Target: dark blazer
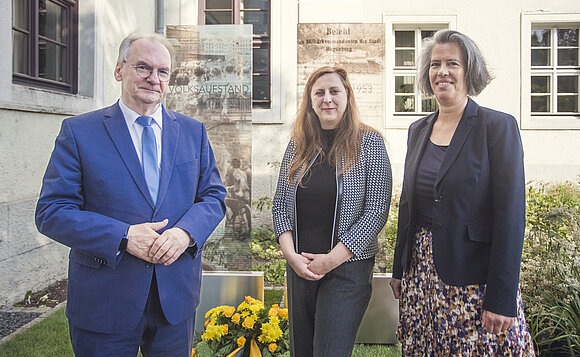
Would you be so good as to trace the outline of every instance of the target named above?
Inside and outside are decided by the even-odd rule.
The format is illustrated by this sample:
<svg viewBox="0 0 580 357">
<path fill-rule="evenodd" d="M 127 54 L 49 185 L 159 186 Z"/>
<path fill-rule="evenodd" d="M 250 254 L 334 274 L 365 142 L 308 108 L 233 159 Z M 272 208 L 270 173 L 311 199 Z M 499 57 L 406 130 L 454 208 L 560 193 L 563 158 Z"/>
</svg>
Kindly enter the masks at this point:
<svg viewBox="0 0 580 357">
<path fill-rule="evenodd" d="M 200 252 L 205 241 L 225 214 L 225 192 L 203 124 L 184 115 L 163 109 L 163 122 L 160 185 L 157 202 L 154 206 L 136 152 L 119 104 L 110 107 L 64 120 L 45 174 L 36 213 L 36 223 L 40 232 L 70 247 L 67 313 L 70 325 L 95 332 L 112 333 L 128 331 L 136 327 L 145 307 L 154 269 L 156 273 L 159 295 L 164 315 L 170 323 L 174 324 L 192 316 L 199 301 L 201 277 L 201 254 L 184 254 L 169 266 L 149 264 L 127 253 L 117 254 L 122 237 L 130 225 L 168 219 L 166 228 L 177 227 L 184 229 L 193 237 Z"/>
<path fill-rule="evenodd" d="M 461 119 L 453 136 L 435 182 L 433 211 L 432 240 L 435 268 L 440 278 L 448 285 L 461 286 L 472 284 L 487 284 L 484 309 L 506 316 L 516 316 L 516 300 L 525 224 L 525 186 L 522 143 L 515 118 L 507 114 L 478 106 L 473 100 L 469 99 Z M 409 266 L 416 229 L 415 224 L 414 192 L 417 169 L 438 114 L 436 112 L 413 123 L 409 129 L 403 188 L 400 203 L 397 239 L 393 270 L 393 276 L 400 279 Z"/>
</svg>

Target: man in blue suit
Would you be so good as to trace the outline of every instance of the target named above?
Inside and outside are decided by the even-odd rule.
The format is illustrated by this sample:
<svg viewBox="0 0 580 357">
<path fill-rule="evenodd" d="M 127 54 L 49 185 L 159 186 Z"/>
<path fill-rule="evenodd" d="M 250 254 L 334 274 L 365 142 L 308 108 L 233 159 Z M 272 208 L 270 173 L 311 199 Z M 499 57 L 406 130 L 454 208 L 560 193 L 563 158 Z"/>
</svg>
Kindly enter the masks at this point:
<svg viewBox="0 0 580 357">
<path fill-rule="evenodd" d="M 201 277 L 201 252 L 204 242 L 225 215 L 225 192 L 204 125 L 190 117 L 167 110 L 161 104 L 166 95 L 172 66 L 172 48 L 163 36 L 132 34 L 121 42 L 114 76 L 122 84 L 122 95 L 117 103 L 107 108 L 64 120 L 45 174 L 36 212 L 36 223 L 40 232 L 70 247 L 67 313 L 73 350 L 77 356 L 136 356 L 139 346 L 144 356 L 190 356 L 196 306 L 199 302 Z"/>
</svg>

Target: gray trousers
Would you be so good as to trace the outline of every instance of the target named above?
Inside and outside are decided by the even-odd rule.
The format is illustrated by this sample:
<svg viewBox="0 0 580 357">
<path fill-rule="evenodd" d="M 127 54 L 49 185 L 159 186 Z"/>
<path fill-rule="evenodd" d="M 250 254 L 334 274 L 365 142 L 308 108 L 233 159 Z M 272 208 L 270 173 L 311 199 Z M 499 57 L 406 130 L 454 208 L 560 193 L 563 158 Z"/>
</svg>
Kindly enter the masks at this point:
<svg viewBox="0 0 580 357">
<path fill-rule="evenodd" d="M 344 263 L 327 274 L 320 281 L 308 281 L 298 276 L 287 263 L 287 271 L 289 315 L 290 329 L 290 348 L 292 357 L 350 357 L 358 329 L 369 302 L 372 291 L 372 272 L 374 264 L 374 257 L 366 260 Z"/>
</svg>

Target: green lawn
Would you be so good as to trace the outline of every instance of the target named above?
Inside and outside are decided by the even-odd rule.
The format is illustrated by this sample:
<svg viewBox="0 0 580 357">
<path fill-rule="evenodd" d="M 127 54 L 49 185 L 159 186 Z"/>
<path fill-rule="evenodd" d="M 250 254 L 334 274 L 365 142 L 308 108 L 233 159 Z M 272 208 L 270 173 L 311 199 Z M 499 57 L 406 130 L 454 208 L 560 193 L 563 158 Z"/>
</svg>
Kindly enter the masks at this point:
<svg viewBox="0 0 580 357">
<path fill-rule="evenodd" d="M 21 357 L 65 357 L 69 356 L 74 357 L 70 343 L 68 329 L 68 323 L 64 312 L 66 308 L 61 308 L 45 319 L 0 346 L 0 356 Z M 400 356 L 399 348 L 394 346 L 360 345 L 355 347 L 352 357 L 391 357 Z M 265 290 L 265 302 L 266 306 L 280 302 L 282 294 L 282 290 Z"/>
</svg>

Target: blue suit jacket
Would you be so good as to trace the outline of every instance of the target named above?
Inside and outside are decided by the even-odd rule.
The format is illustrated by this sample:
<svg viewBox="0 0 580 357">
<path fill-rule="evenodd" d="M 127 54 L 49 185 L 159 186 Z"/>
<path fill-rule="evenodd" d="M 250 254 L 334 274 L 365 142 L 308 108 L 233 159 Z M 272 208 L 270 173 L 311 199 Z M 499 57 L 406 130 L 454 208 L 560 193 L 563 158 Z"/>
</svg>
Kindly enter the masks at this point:
<svg viewBox="0 0 580 357">
<path fill-rule="evenodd" d="M 434 190 L 432 241 L 435 267 L 440 278 L 449 285 L 487 284 L 484 309 L 507 316 L 516 316 L 516 302 L 525 224 L 525 186 L 522 144 L 515 119 L 507 114 L 479 106 L 470 98 L 448 148 L 436 180 Z M 393 272 L 394 278 L 401 278 L 404 270 L 408 269 L 416 230 L 415 225 L 414 191 L 417 170 L 438 113 L 434 113 L 410 125 L 404 179 L 399 211 L 398 229 Z"/>
<path fill-rule="evenodd" d="M 153 206 L 140 163 L 119 105 L 110 107 L 64 120 L 45 174 L 36 212 L 36 223 L 40 232 L 70 247 L 67 315 L 72 325 L 95 332 L 112 333 L 130 330 L 136 326 L 144 311 L 153 274 L 155 268 L 161 305 L 167 320 L 173 324 L 192 316 L 199 301 L 201 277 L 201 250 L 205 241 L 223 217 L 225 212 L 224 200 L 226 192 L 215 164 L 214 156 L 203 124 L 184 115 L 163 109 L 163 124 L 160 184 L 157 204 Z M 198 248 L 198 254 L 185 253 L 169 266 L 149 264 L 127 253 L 117 256 L 120 241 L 129 226 L 145 222 L 160 221 L 166 218 L 170 221 L 165 229 L 176 227 L 182 228 L 194 238 Z"/>
</svg>

